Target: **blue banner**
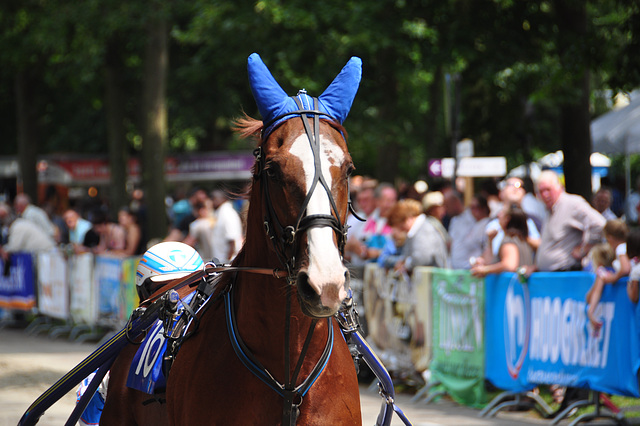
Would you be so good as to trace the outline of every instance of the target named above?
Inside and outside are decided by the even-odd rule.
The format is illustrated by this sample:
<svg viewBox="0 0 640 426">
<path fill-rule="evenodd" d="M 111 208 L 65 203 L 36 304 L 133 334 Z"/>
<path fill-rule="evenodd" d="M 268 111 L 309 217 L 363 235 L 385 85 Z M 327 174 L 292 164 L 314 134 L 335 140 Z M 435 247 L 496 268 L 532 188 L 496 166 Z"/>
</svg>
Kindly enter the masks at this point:
<svg viewBox="0 0 640 426">
<path fill-rule="evenodd" d="M 637 307 L 630 302 L 626 293 L 626 279 L 605 287 L 596 312 L 603 324 L 597 333 L 591 326 L 588 320 L 585 296 L 594 281 L 594 275 L 586 272 L 568 272 L 564 273 L 535 273 L 523 284 L 515 274 L 509 273 L 486 277 L 486 377 L 496 386 L 503 389 L 517 391 L 529 389 L 539 384 L 554 384 L 592 389 L 609 393 L 638 397 L 638 343 L 636 313 Z"/>
<path fill-rule="evenodd" d="M 5 262 L 0 258 L 0 270 L 7 273 L 0 273 L 0 308 L 23 310 L 29 310 L 35 307 L 36 303 L 36 292 L 33 261 L 32 256 L 27 253 L 15 253 L 10 256 L 10 264 L 9 268 L 5 268 Z"/>
<path fill-rule="evenodd" d="M 528 353 L 530 328 L 530 304 L 529 287 L 520 283 L 516 274 L 512 273 L 505 273 L 498 275 L 488 275 L 485 279 L 485 374 L 487 379 L 498 388 L 513 391 L 524 391 L 536 386 L 527 382 L 525 372 L 528 365 Z"/>
<path fill-rule="evenodd" d="M 120 315 L 120 293 L 122 269 L 122 258 L 106 256 L 96 256 L 94 270 L 94 279 L 97 285 L 98 297 L 98 312 L 99 322 L 107 321 L 118 323 Z"/>
</svg>

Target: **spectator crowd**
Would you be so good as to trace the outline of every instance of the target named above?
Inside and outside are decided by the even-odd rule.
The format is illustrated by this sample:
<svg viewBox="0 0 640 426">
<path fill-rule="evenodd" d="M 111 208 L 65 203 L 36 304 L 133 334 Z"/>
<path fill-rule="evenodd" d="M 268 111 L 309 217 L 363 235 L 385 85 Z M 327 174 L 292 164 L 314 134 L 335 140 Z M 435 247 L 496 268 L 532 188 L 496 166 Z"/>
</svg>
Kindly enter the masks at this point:
<svg viewBox="0 0 640 426">
<path fill-rule="evenodd" d="M 136 189 L 133 193 L 129 204 L 114 211 L 109 210 L 104 203 L 87 208 L 71 207 L 59 211 L 38 206 L 25 194 L 18 194 L 12 203 L 0 202 L 0 225 L 2 230 L 0 244 L 0 255 L 6 261 L 13 252 L 25 252 L 34 254 L 60 246 L 69 254 L 90 252 L 96 254 L 109 254 L 125 256 L 135 256 L 143 254 L 147 248 L 160 241 L 147 239 L 144 227 L 147 212 L 142 191 Z M 243 229 L 240 217 L 241 206 L 236 206 L 223 190 L 215 190 L 210 193 L 200 188 L 191 191 L 188 197 L 175 200 L 167 198 L 167 215 L 171 225 L 164 240 L 185 242 L 198 250 L 203 259 L 227 262 L 234 258 L 241 246 L 243 239 Z"/>
<path fill-rule="evenodd" d="M 636 210 L 636 215 L 631 219 L 624 214 L 620 218 L 612 209 L 612 190 L 604 186 L 595 192 L 590 203 L 579 195 L 567 193 L 559 176 L 553 170 L 542 171 L 534 184 L 530 178 L 509 177 L 497 182 L 489 179 L 480 185 L 481 190 L 465 203 L 465 197 L 449 182 L 430 190 L 401 192 L 388 183 L 379 183 L 373 179 L 358 177 L 351 183 L 352 195 L 361 223 L 354 215 L 349 218 L 350 231 L 345 256 L 355 267 L 367 262 L 376 262 L 382 267 L 409 274 L 417 265 L 470 270 L 475 277 L 507 271 L 529 274 L 535 271 L 567 271 L 586 270 L 594 272 L 598 278 L 587 298 L 592 307 L 590 318 L 595 329 L 600 325 L 593 314 L 604 285 L 611 284 L 630 274 L 629 297 L 637 301 L 637 282 L 636 275 L 640 275 L 635 249 L 640 233 L 633 228 L 637 225 L 640 196 L 629 196 L 628 203 L 636 202 L 635 206 L 626 206 L 625 211 Z"/>
<path fill-rule="evenodd" d="M 500 181 L 487 180 L 478 186 L 479 192 L 466 197 L 451 183 L 443 183 L 434 188 L 423 185 L 397 187 L 391 184 L 360 176 L 350 178 L 350 196 L 357 214 L 347 217 L 349 232 L 345 247 L 345 259 L 354 270 L 372 261 L 386 269 L 410 276 L 414 268 L 422 266 L 468 270 L 477 277 L 509 271 L 527 275 L 536 271 L 591 271 L 596 279 L 586 295 L 590 328 L 595 335 L 603 325 L 597 308 L 605 286 L 614 284 L 628 275 L 627 293 L 633 304 L 638 302 L 640 273 L 640 230 L 636 229 L 640 210 L 640 183 L 622 205 L 610 187 L 597 189 L 590 202 L 578 195 L 567 193 L 559 176 L 548 169 L 540 173 L 535 183 L 530 178 L 508 177 Z M 18 194 L 12 203 L 0 202 L 0 223 L 2 227 L 0 254 L 6 263 L 11 252 L 37 253 L 61 245 L 69 253 L 109 253 L 126 256 L 141 255 L 150 246 L 159 241 L 148 241 L 144 228 L 147 213 L 142 192 L 135 190 L 129 204 L 114 212 L 103 205 L 87 209 L 68 208 L 61 212 L 37 206 L 26 194 Z M 244 229 L 241 218 L 246 208 L 246 201 L 231 198 L 222 190 L 207 191 L 196 187 L 186 195 L 168 199 L 166 213 L 170 222 L 165 241 L 181 241 L 194 247 L 205 261 L 230 262 L 243 245 Z"/>
<path fill-rule="evenodd" d="M 344 256 L 354 269 L 370 262 L 408 274 L 418 265 L 470 270 L 475 277 L 506 271 L 565 271 L 587 269 L 597 274 L 598 280 L 589 298 L 596 304 L 603 285 L 610 284 L 634 271 L 635 259 L 629 239 L 635 238 L 636 232 L 629 232 L 629 227 L 637 225 L 640 196 L 635 192 L 628 197 L 626 205 L 616 215 L 612 205 L 614 198 L 611 188 L 603 187 L 594 193 L 591 203 L 577 195 L 567 193 L 558 175 L 551 171 L 543 171 L 535 183 L 527 178 L 509 177 L 499 181 L 488 179 L 478 186 L 481 190 L 466 199 L 450 181 L 433 188 L 401 187 L 360 176 L 352 178 L 350 195 L 358 214 L 348 216 L 349 233 Z M 71 252 L 113 253 L 129 256 L 142 254 L 154 241 L 148 241 L 144 228 L 146 213 L 142 191 L 135 190 L 129 204 L 113 213 L 102 205 L 86 209 L 68 208 L 61 212 L 36 206 L 25 193 L 17 195 L 11 204 L 0 201 L 0 221 L 2 225 L 1 255 L 7 259 L 8 253 L 20 251 L 35 252 L 63 244 Z M 219 188 L 211 192 L 195 187 L 187 194 L 168 199 L 166 213 L 171 223 L 164 240 L 182 241 L 196 248 L 204 259 L 230 262 L 243 244 L 244 230 L 241 218 L 245 202 L 230 197 Z"/>
<path fill-rule="evenodd" d="M 348 216 L 349 233 L 345 248 L 345 258 L 355 270 L 368 262 L 376 262 L 382 267 L 409 275 L 416 266 L 426 266 L 468 270 L 476 277 L 512 270 L 524 272 L 589 270 L 597 277 L 587 296 L 591 326 L 597 331 L 601 324 L 595 312 L 604 287 L 629 274 L 628 294 L 631 300 L 637 302 L 640 267 L 636 265 L 640 247 L 640 233 L 633 229 L 637 224 L 640 207 L 640 185 L 614 213 L 614 190 L 604 186 L 594 193 L 590 203 L 580 196 L 567 193 L 558 174 L 548 170 L 542 172 L 535 183 L 529 178 L 508 177 L 498 182 L 488 179 L 480 184 L 478 193 L 466 199 L 451 182 L 427 189 L 428 185 L 397 188 L 391 184 L 360 176 L 352 177 L 351 197 L 358 214 Z M 140 255 L 156 241 L 148 241 L 144 228 L 146 212 L 142 191 L 135 190 L 129 204 L 120 208 L 114 221 L 109 220 L 112 213 L 102 205 L 88 209 L 68 208 L 58 214 L 55 209 L 38 207 L 26 194 L 18 194 L 11 204 L 0 201 L 0 221 L 2 228 L 0 255 L 6 260 L 11 252 L 36 252 L 63 245 L 68 253 L 109 253 L 126 256 Z M 171 222 L 165 240 L 182 241 L 196 248 L 204 259 L 227 263 L 235 257 L 243 243 L 244 231 L 241 217 L 246 206 L 243 200 L 231 199 L 226 192 L 218 189 L 211 192 L 195 187 L 186 195 L 168 199 L 166 213 Z"/>
<path fill-rule="evenodd" d="M 392 190 L 389 185 L 366 179 L 351 186 L 357 190 L 353 197 L 358 203 L 359 215 L 366 219 L 362 224 L 354 224 L 350 233 L 346 257 L 356 264 L 367 261 L 376 262 L 386 269 L 409 275 L 414 267 L 423 266 L 469 270 L 476 277 L 510 271 L 527 276 L 535 271 L 556 272 L 586 270 L 594 273 L 595 281 L 584 298 L 588 306 L 589 330 L 597 336 L 603 324 L 597 308 L 605 285 L 614 285 L 622 277 L 628 276 L 627 293 L 631 302 L 637 303 L 640 274 L 640 230 L 636 229 L 640 210 L 640 188 L 628 198 L 621 218 L 613 209 L 613 190 L 604 186 L 594 193 L 590 203 L 579 195 L 567 193 L 559 176 L 554 171 L 547 170 L 540 173 L 535 183 L 530 179 L 510 177 L 496 183 L 490 180 L 483 183 L 479 192 L 465 203 L 465 197 L 450 183 L 423 193 L 409 192 L 405 194 Z M 585 396 L 582 389 L 555 387 L 551 388 L 557 401 L 566 405 Z"/>
</svg>

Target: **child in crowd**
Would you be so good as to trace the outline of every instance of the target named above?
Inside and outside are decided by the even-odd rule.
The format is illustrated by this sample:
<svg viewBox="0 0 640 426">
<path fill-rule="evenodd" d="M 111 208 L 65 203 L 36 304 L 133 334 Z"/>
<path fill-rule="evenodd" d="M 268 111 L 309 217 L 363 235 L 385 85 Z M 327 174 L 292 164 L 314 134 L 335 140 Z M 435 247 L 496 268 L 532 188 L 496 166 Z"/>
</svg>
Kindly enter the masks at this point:
<svg viewBox="0 0 640 426">
<path fill-rule="evenodd" d="M 627 252 L 628 256 L 631 260 L 631 270 L 627 284 L 627 294 L 632 303 L 637 303 L 639 298 L 640 265 L 640 229 L 635 229 L 630 232 L 627 241 Z"/>
<path fill-rule="evenodd" d="M 402 249 L 405 243 L 407 237 L 407 233 L 392 227 L 391 236 L 386 237 L 386 242 L 377 260 L 377 264 L 382 268 L 389 269 L 393 268 L 398 261 L 402 259 Z"/>
<path fill-rule="evenodd" d="M 586 298 L 588 305 L 588 317 L 596 334 L 602 326 L 602 322 L 596 317 L 595 312 L 601 297 L 604 285 L 616 283 L 620 278 L 629 275 L 631 268 L 627 248 L 628 229 L 625 223 L 620 220 L 615 219 L 607 221 L 603 229 L 603 233 L 607 243 L 605 244 L 608 248 L 602 247 L 602 245 L 596 245 L 589 254 L 592 262 L 591 271 L 597 275 L 594 284 L 587 293 Z M 588 270 L 589 264 L 584 268 Z M 610 263 L 607 261 L 610 256 Z"/>
<path fill-rule="evenodd" d="M 582 261 L 583 265 L 583 271 L 594 273 L 594 274 L 603 273 L 603 271 L 611 272 L 615 271 L 613 265 L 615 254 L 611 246 L 607 243 L 601 243 L 593 246 L 587 255 Z M 588 299 L 593 290 L 593 286 L 587 293 L 587 299 Z"/>
</svg>

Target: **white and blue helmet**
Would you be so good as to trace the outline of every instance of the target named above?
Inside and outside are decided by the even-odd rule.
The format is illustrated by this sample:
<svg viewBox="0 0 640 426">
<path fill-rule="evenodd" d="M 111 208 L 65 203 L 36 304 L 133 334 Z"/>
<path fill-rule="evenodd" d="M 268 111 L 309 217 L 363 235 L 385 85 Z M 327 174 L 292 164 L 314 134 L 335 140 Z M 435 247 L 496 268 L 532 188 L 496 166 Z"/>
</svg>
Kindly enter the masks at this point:
<svg viewBox="0 0 640 426">
<path fill-rule="evenodd" d="M 154 283 L 166 281 L 183 277 L 199 270 L 203 270 L 204 266 L 203 260 L 195 249 L 188 245 L 180 242 L 161 242 L 148 249 L 141 258 L 137 267 L 136 276 L 136 284 L 139 291 L 148 279 Z"/>
</svg>

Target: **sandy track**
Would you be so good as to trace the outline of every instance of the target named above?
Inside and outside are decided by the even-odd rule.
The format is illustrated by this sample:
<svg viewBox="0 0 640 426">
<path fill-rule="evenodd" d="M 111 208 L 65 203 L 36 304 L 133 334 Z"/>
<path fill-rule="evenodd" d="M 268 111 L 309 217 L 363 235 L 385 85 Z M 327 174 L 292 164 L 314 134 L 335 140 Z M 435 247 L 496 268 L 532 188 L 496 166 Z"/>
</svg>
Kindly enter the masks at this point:
<svg viewBox="0 0 640 426">
<path fill-rule="evenodd" d="M 54 339 L 41 335 L 27 335 L 24 330 L 8 329 L 0 329 L 0 426 L 16 425 L 28 406 L 54 383 L 92 352 L 98 345 L 73 343 L 62 339 Z M 481 419 L 477 417 L 478 411 L 457 405 L 446 401 L 435 404 L 425 405 L 410 403 L 410 395 L 399 395 L 396 402 L 415 425 L 429 426 L 436 425 L 488 425 L 543 424 L 542 420 L 537 419 L 526 413 L 504 413 L 497 419 Z M 39 426 L 59 426 L 64 424 L 75 406 L 75 389 L 52 406 L 38 422 Z M 362 385 L 361 396 L 364 425 L 374 425 L 380 408 L 381 400 L 376 393 L 371 393 Z M 400 425 L 403 423 L 394 417 L 392 425 Z"/>
</svg>

